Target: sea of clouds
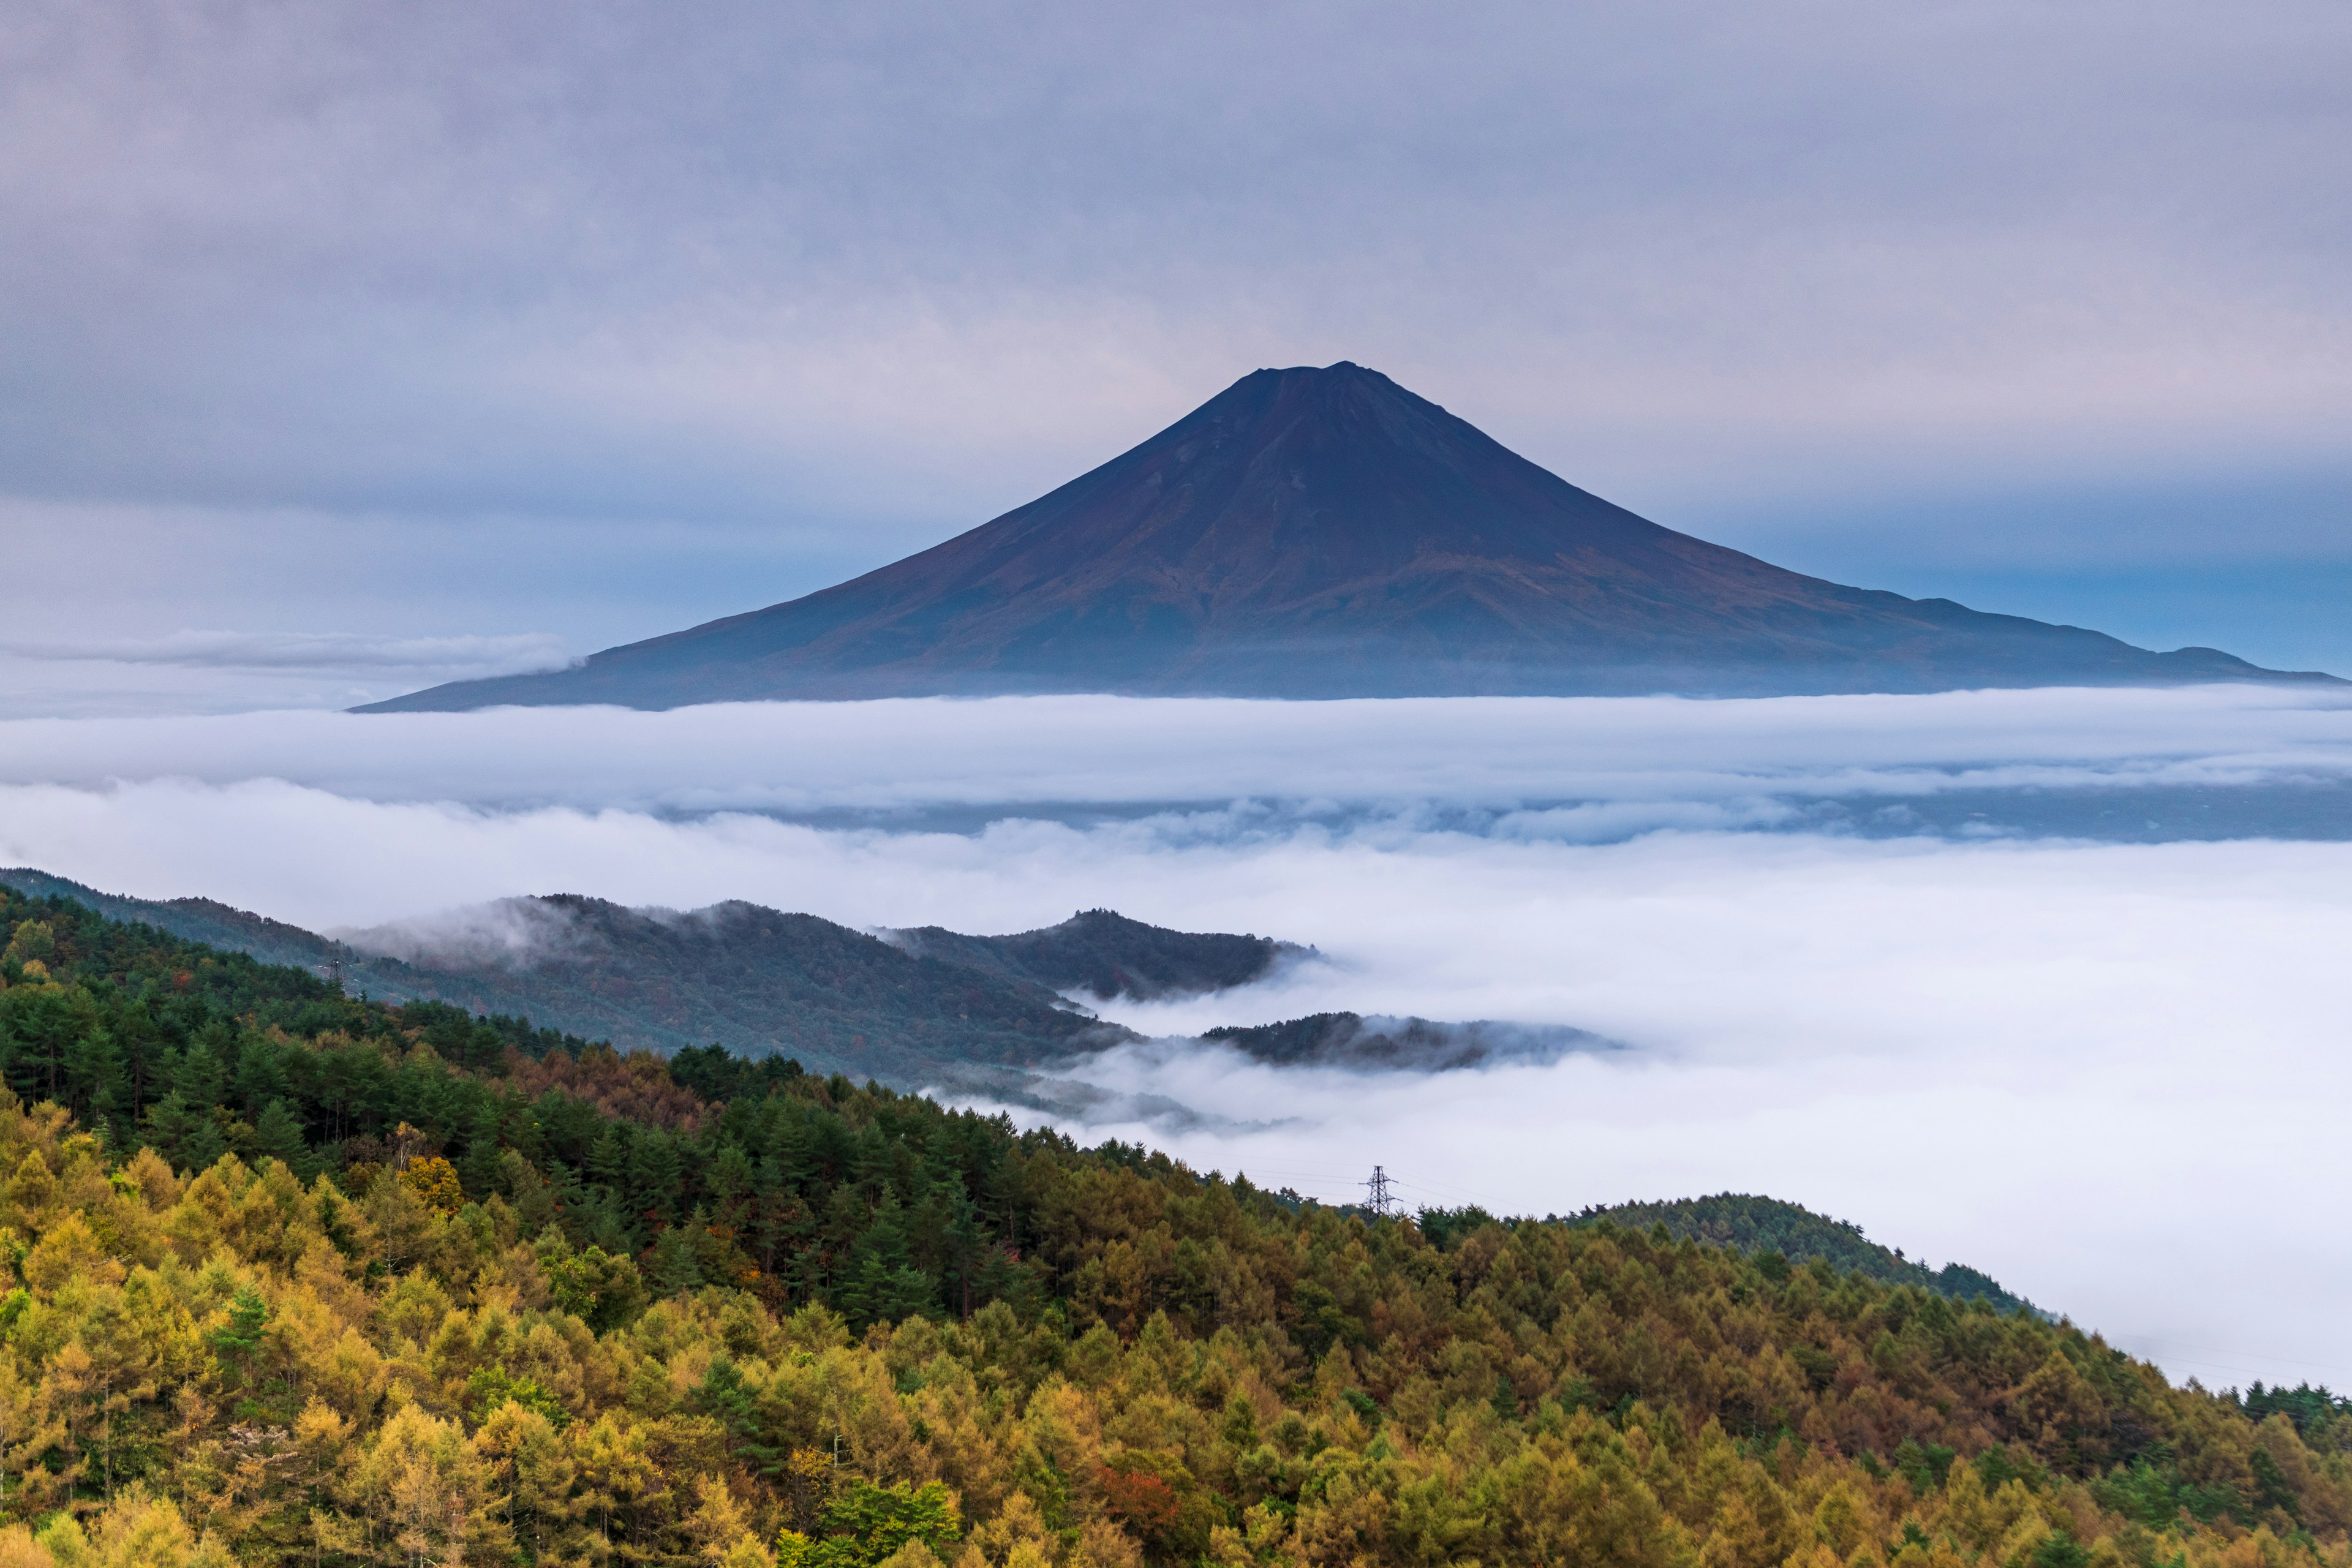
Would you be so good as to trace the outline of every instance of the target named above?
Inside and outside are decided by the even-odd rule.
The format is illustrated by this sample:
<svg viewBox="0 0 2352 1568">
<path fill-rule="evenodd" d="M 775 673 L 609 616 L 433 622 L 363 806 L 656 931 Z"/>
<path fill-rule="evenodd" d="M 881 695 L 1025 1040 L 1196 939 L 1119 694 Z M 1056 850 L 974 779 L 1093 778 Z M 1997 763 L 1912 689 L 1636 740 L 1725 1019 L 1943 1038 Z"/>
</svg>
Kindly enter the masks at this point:
<svg viewBox="0 0 2352 1568">
<path fill-rule="evenodd" d="M 1723 701 L 1518 700 L 1295 704 L 1076 698 L 364 717 L 317 712 L 0 722 L 0 858 L 139 897 L 209 896 L 316 929 L 409 923 L 514 895 L 569 891 L 683 909 L 736 897 L 862 925 L 1019 931 L 1101 904 L 1164 926 L 1257 932 L 1315 944 L 1325 957 L 1229 996 L 1105 1009 L 1160 1037 L 1330 1010 L 1582 1027 L 1627 1048 L 1432 1077 L 1264 1067 L 1225 1051 L 1135 1046 L 1087 1064 L 1106 1107 L 1183 1106 L 1187 1114 L 1065 1118 L 1081 1137 L 1142 1137 L 1200 1164 L 1340 1200 L 1380 1162 L 1414 1201 L 1535 1213 L 1734 1189 L 1799 1200 L 1933 1261 L 1963 1260 L 2187 1377 L 2352 1382 L 2352 1216 L 2334 1198 L 2352 1177 L 2345 954 L 2352 952 L 2352 700 L 2322 689 L 2218 688 Z M 2059 832 L 2045 808 L 2072 799 L 2108 803 Z"/>
</svg>

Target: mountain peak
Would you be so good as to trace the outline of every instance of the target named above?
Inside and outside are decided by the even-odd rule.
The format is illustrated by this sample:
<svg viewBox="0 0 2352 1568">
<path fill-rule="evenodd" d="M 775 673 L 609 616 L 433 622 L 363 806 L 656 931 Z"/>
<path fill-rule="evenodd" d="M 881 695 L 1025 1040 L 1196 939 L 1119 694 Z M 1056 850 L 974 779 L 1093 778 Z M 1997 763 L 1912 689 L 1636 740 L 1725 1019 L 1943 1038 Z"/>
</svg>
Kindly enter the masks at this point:
<svg viewBox="0 0 2352 1568">
<path fill-rule="evenodd" d="M 2157 654 L 2096 633 L 1822 582 L 1664 528 L 1571 485 L 1375 370 L 1347 362 L 1253 372 L 1139 446 L 1024 507 L 924 552 L 806 597 L 602 653 L 567 672 L 457 683 L 363 710 L 598 702 L 659 708 L 717 700 L 1078 691 L 1307 698 L 1467 694 L 1759 694 L 2284 679 L 2210 649 Z"/>
</svg>

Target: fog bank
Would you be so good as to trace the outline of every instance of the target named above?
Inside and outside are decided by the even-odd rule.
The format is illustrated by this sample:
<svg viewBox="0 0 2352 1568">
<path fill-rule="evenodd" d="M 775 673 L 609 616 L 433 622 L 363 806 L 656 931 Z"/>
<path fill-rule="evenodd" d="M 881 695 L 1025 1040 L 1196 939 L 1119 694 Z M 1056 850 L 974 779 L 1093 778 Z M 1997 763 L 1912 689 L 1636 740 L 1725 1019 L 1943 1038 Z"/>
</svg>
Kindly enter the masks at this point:
<svg viewBox="0 0 2352 1568">
<path fill-rule="evenodd" d="M 1427 1076 L 1259 1064 L 1234 1051 L 1129 1047 L 1079 1069 L 1102 1091 L 1063 1116 L 1080 1137 L 1141 1137 L 1200 1163 L 1339 1199 L 1378 1161 L 1418 1200 L 1535 1213 L 1733 1188 L 1801 1201 L 1921 1258 L 1960 1261 L 2207 1382 L 2352 1377 L 2352 1219 L 2328 1199 L 2352 1174 L 2340 974 L 2352 942 L 2352 843 L 2264 839 L 2132 844 L 1960 830 L 1897 837 L 1807 828 L 1807 799 L 1871 791 L 2012 801 L 2076 790 L 2340 789 L 2352 754 L 2352 705 L 2306 693 L 2199 689 L 1721 702 L 1149 703 L 1088 699 L 366 718 L 310 714 L 0 725 L 0 858 L 140 897 L 205 894 L 315 929 L 389 925 L 524 894 L 568 891 L 684 910 L 737 898 L 866 927 L 1029 930 L 1097 905 L 1179 930 L 1252 931 L 1318 946 L 1326 958 L 1227 996 L 1101 1009 L 1153 1037 L 1334 1012 L 1583 1029 L 1625 1048 Z"/>
</svg>

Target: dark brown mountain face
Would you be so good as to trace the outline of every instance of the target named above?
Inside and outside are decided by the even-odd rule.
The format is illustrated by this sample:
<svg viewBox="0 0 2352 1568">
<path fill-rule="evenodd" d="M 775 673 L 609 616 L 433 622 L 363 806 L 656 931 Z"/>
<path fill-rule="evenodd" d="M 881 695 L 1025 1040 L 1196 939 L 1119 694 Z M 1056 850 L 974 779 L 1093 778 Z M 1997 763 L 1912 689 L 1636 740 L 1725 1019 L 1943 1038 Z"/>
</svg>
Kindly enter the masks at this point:
<svg viewBox="0 0 2352 1568">
<path fill-rule="evenodd" d="M 2289 679 L 2211 649 L 2148 652 L 2098 633 L 1825 583 L 1659 526 L 1570 485 L 1375 372 L 1345 363 L 1255 373 L 1138 447 L 1024 507 L 914 556 L 807 597 L 604 652 L 564 672 L 457 683 L 364 709 L 375 711 L 601 701 L 654 709 L 717 700 L 1074 691 L 1288 697 L 1673 692 L 1716 695 Z"/>
</svg>

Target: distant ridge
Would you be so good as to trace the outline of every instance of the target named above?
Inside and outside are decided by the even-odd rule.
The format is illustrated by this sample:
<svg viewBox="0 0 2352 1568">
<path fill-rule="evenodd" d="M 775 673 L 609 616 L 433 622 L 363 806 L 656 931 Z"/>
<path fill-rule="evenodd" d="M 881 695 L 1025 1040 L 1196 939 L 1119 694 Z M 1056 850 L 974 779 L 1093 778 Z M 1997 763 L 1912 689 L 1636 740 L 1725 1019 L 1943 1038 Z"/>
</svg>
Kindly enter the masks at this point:
<svg viewBox="0 0 2352 1568">
<path fill-rule="evenodd" d="M 475 922 L 345 933 L 340 941 L 203 899 L 149 900 L 108 894 L 32 868 L 0 868 L 0 884 L 33 897 L 73 900 L 112 920 L 140 922 L 189 940 L 320 973 L 334 964 L 347 990 L 394 1004 L 427 1000 L 664 1055 L 716 1042 L 746 1057 L 793 1056 L 808 1067 L 916 1087 L 965 1068 L 1027 1068 L 1137 1037 L 1063 1002 L 1061 989 L 1085 989 L 1098 998 L 1222 991 L 1263 976 L 1277 960 L 1309 951 L 1264 938 L 1166 931 L 1101 910 L 1017 937 L 971 937 L 931 928 L 928 934 L 950 951 L 936 956 L 813 916 L 730 900 L 689 913 L 632 909 L 579 894 L 509 900 L 471 911 Z"/>
<path fill-rule="evenodd" d="M 1082 910 L 1059 925 L 1006 936 L 971 937 L 935 927 L 909 928 L 887 934 L 909 953 L 955 963 L 1009 981 L 1044 986 L 1057 993 L 1082 992 L 1101 1003 L 1119 997 L 1147 1000 L 1215 993 L 1264 980 L 1284 963 L 1311 956 L 1316 950 L 1255 935 L 1177 932 L 1139 922 L 1108 909 Z"/>
<path fill-rule="evenodd" d="M 593 702 L 656 709 L 721 700 L 1088 691 L 1294 698 L 1478 694 L 1768 694 L 2334 679 L 2269 671 L 2210 647 L 2153 653 L 2096 632 L 1824 582 L 1659 526 L 1570 484 L 1374 371 L 1348 363 L 1255 372 L 1135 448 L 1027 505 L 925 552 L 805 597 L 604 652 L 566 671 L 457 682 L 359 709 L 378 713 Z"/>
</svg>

